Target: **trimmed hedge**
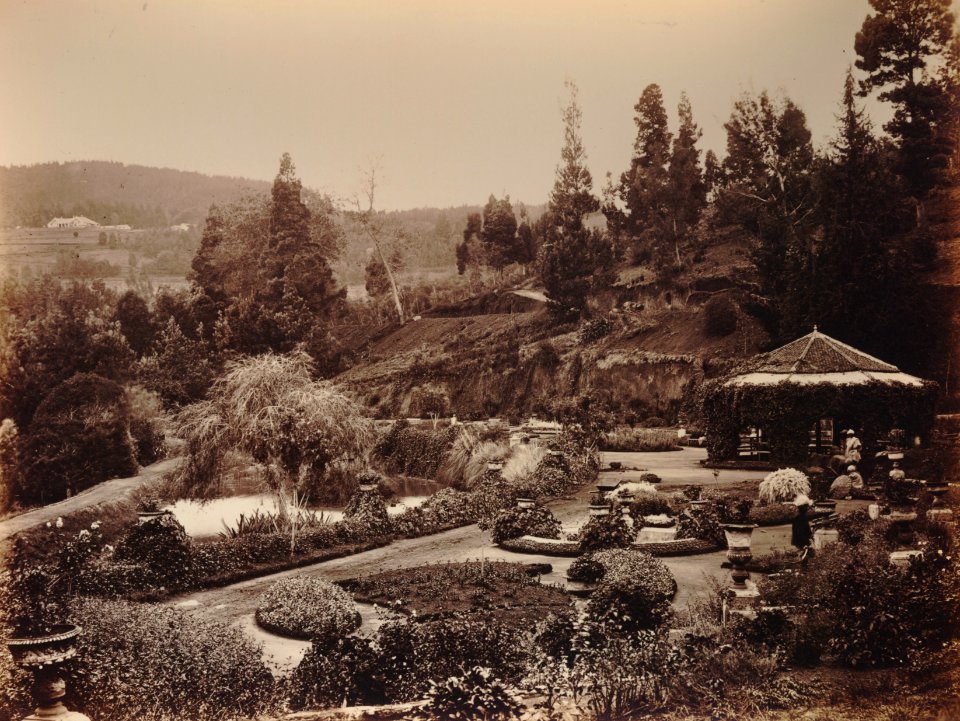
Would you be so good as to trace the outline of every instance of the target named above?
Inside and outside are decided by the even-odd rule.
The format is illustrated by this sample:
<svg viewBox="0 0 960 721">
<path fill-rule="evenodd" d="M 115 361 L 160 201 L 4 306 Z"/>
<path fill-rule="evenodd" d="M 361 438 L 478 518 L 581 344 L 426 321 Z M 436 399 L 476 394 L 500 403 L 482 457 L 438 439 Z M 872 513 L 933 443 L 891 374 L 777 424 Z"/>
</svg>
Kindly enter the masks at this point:
<svg viewBox="0 0 960 721">
<path fill-rule="evenodd" d="M 529 536 L 525 536 L 506 540 L 500 543 L 501 548 L 514 552 L 563 557 L 573 557 L 581 555 L 580 544 L 575 541 L 557 541 Z M 692 555 L 709 553 L 719 549 L 717 545 L 706 540 L 687 538 L 653 542 L 632 543 L 629 548 L 646 552 L 654 556 L 662 557 Z"/>
</svg>

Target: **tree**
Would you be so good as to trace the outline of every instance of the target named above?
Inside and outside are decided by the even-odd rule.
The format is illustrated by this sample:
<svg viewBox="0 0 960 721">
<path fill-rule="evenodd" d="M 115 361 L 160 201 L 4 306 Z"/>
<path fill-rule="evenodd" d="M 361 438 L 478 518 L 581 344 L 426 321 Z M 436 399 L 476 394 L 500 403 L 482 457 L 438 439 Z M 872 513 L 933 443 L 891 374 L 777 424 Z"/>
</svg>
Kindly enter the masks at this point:
<svg viewBox="0 0 960 721">
<path fill-rule="evenodd" d="M 634 108 L 636 115 L 634 119 L 637 129 L 633 153 L 629 169 L 621 175 L 617 195 L 624 206 L 620 228 L 637 252 L 637 244 L 645 242 L 657 246 L 662 239 L 662 233 L 668 223 L 667 208 L 670 180 L 668 167 L 671 155 L 671 135 L 663 102 L 661 89 L 655 83 L 646 87 Z"/>
<path fill-rule="evenodd" d="M 479 271 L 479 267 L 484 264 L 485 260 L 484 250 L 481 238 L 483 221 L 480 213 L 470 213 L 467 217 L 465 227 L 462 234 L 462 242 L 457 245 L 456 254 L 458 273 L 462 276 L 469 268 L 475 273 Z"/>
<path fill-rule="evenodd" d="M 861 93 L 865 95 L 880 89 L 879 97 L 895 107 L 894 116 L 884 127 L 899 143 L 898 171 L 905 179 L 913 196 L 921 200 L 940 180 L 950 154 L 949 139 L 940 131 L 949 110 L 949 101 L 943 84 L 930 74 L 927 64 L 931 58 L 943 53 L 953 36 L 954 19 L 950 0 L 869 0 L 875 13 L 866 17 L 855 39 L 856 66 L 867 74 L 861 84 Z"/>
<path fill-rule="evenodd" d="M 154 353 L 143 358 L 139 365 L 138 374 L 144 386 L 158 394 L 168 408 L 182 406 L 204 398 L 214 378 L 215 359 L 208 344 L 202 339 L 191 339 L 185 336 L 174 319 L 170 318 L 157 339 Z"/>
<path fill-rule="evenodd" d="M 119 323 L 121 332 L 136 355 L 141 357 L 150 351 L 156 336 L 156 330 L 153 323 L 153 319 L 146 301 L 136 292 L 132 290 L 128 290 L 118 299 L 114 316 L 114 320 Z"/>
<path fill-rule="evenodd" d="M 219 207 L 214 204 L 210 207 L 198 250 L 191 263 L 192 272 L 187 277 L 209 297 L 215 301 L 221 301 L 225 299 L 223 272 L 216 261 L 216 253 L 224 242 L 225 221 Z"/>
<path fill-rule="evenodd" d="M 379 253 L 371 252 L 365 270 L 365 289 L 371 297 L 376 298 L 387 294 L 392 291 L 389 278 L 387 274 L 387 269 L 382 260 Z M 400 271 L 404 265 L 403 257 L 399 248 L 394 248 L 389 258 L 390 270 L 394 275 Z"/>
<path fill-rule="evenodd" d="M 724 126 L 727 131 L 727 155 L 723 163 L 725 181 L 717 200 L 721 216 L 726 221 L 740 224 L 757 238 L 752 254 L 766 299 L 779 313 L 782 333 L 786 327 L 808 327 L 816 321 L 808 317 L 809 309 L 798 291 L 810 271 L 808 264 L 813 255 L 814 233 L 818 201 L 813 180 L 814 154 L 804 113 L 788 97 L 775 104 L 764 91 L 758 96 L 744 95 L 736 101 L 730 119 Z"/>
<path fill-rule="evenodd" d="M 309 488 L 333 464 L 366 457 L 374 437 L 372 426 L 357 404 L 330 385 L 312 380 L 313 369 L 310 357 L 300 351 L 285 355 L 269 354 L 243 359 L 229 364 L 224 375 L 216 380 L 209 399 L 184 408 L 178 419 L 179 434 L 186 439 L 188 456 L 178 475 L 181 491 L 187 495 L 203 496 L 220 482 L 223 458 L 230 451 L 242 452 L 254 459 L 263 485 L 277 495 L 279 509 L 290 521 L 292 554 L 296 543 L 297 518 Z"/>
<path fill-rule="evenodd" d="M 377 184 L 376 177 L 377 168 L 374 164 L 366 173 L 366 183 L 365 192 L 368 206 L 363 211 L 358 198 L 356 202 L 357 209 L 355 217 L 364 233 L 374 244 L 375 251 L 386 274 L 400 325 L 404 324 L 405 316 L 398 286 L 392 270 L 387 260 L 383 247 L 383 215 L 375 211 L 374 207 Z"/>
<path fill-rule="evenodd" d="M 611 258 L 609 241 L 599 231 L 586 229 L 583 217 L 598 210 L 601 204 L 592 192 L 592 177 L 586 166 L 586 155 L 580 135 L 582 113 L 577 102 L 577 87 L 568 81 L 569 100 L 562 113 L 564 125 L 564 143 L 548 208 L 539 225 L 543 241 L 541 249 L 540 274 L 546 290 L 549 310 L 555 319 L 563 321 L 577 318 L 586 311 L 588 292 L 599 284 L 597 274 Z"/>
<path fill-rule="evenodd" d="M 25 503 L 47 504 L 64 498 L 110 478 L 132 476 L 137 470 L 136 456 L 130 433 L 130 412 L 126 396 L 118 384 L 95 374 L 80 373 L 56 387 L 38 407 L 29 433 L 24 441 L 24 481 L 19 500 Z"/>
<path fill-rule="evenodd" d="M 681 265 L 680 245 L 690 231 L 698 222 L 702 211 L 706 203 L 706 185 L 699 161 L 700 152 L 695 145 L 703 134 L 693 120 L 692 109 L 686 94 L 682 94 L 678 107 L 678 114 L 680 122 L 678 133 L 673 142 L 668 171 L 668 184 L 666 196 L 666 206 L 669 223 L 666 229 L 668 237 L 672 239 L 677 265 Z"/>
<path fill-rule="evenodd" d="M 897 338 L 909 332 L 904 324 L 915 301 L 916 260 L 905 234 L 912 228 L 913 216 L 906 189 L 895 174 L 895 149 L 875 137 L 868 118 L 856 105 L 854 75 L 847 73 L 837 135 L 831 144 L 829 155 L 817 170 L 821 209 L 822 237 L 811 269 L 809 294 L 812 320 L 828 332 L 884 357 L 893 357 Z"/>
<path fill-rule="evenodd" d="M 492 194 L 483 210 L 483 224 L 480 236 L 485 248 L 485 254 L 488 264 L 500 273 L 505 266 L 517 261 L 520 254 L 517 238 L 517 221 L 508 195 L 503 199 L 499 201 Z"/>
</svg>

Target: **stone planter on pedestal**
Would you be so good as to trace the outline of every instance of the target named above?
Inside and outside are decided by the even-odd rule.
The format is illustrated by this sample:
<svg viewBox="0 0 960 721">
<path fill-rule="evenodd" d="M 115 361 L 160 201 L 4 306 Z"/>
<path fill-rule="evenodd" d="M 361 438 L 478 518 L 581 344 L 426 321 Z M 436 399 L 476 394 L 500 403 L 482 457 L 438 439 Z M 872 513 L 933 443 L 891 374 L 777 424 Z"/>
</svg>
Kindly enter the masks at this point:
<svg viewBox="0 0 960 721">
<path fill-rule="evenodd" d="M 722 526 L 728 546 L 727 559 L 731 565 L 731 581 L 724 607 L 724 619 L 731 612 L 744 612 L 751 608 L 760 595 L 755 584 L 749 580 L 750 574 L 746 567 L 752 559 L 752 533 L 757 526 L 753 524 L 725 524 Z"/>
<path fill-rule="evenodd" d="M 64 705 L 62 700 L 66 694 L 66 683 L 60 675 L 61 665 L 76 654 L 76 640 L 82 630 L 79 626 L 65 625 L 54 628 L 50 634 L 39 637 L 11 638 L 6 643 L 16 665 L 32 671 L 34 677 L 33 694 L 37 707 L 34 713 L 24 719 L 24 721 L 89 721 L 88 717 L 81 713 L 69 711 Z"/>
<path fill-rule="evenodd" d="M 954 515 L 952 509 L 945 506 L 943 499 L 949 488 L 949 484 L 945 482 L 929 481 L 924 481 L 923 484 L 932 497 L 932 502 L 931 507 L 927 512 L 928 519 L 932 521 L 945 522 L 951 522 Z"/>
<path fill-rule="evenodd" d="M 529 509 L 534 507 L 535 503 L 534 499 L 530 498 L 523 497 L 519 497 L 517 500 L 517 508 L 522 509 Z"/>
<path fill-rule="evenodd" d="M 160 510 L 158 511 L 137 511 L 138 526 L 163 517 L 171 513 L 169 510 Z"/>
<path fill-rule="evenodd" d="M 712 506 L 712 502 L 709 500 L 705 500 L 700 499 L 696 500 L 690 500 L 690 510 L 693 512 L 697 512 L 708 509 Z"/>
<path fill-rule="evenodd" d="M 590 517 L 599 517 L 609 515 L 611 508 L 609 503 L 593 501 L 588 508 L 588 513 Z"/>
</svg>

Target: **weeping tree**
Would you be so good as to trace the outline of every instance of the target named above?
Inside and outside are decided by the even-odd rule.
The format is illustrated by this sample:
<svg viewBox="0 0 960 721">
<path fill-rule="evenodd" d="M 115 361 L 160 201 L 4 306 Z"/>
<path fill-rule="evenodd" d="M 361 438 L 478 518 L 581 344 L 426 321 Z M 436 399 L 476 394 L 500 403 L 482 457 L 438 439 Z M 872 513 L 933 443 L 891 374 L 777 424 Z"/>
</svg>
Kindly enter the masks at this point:
<svg viewBox="0 0 960 721">
<path fill-rule="evenodd" d="M 208 400 L 188 406 L 178 417 L 179 434 L 186 439 L 188 455 L 176 478 L 181 493 L 186 496 L 206 497 L 219 488 L 225 455 L 232 450 L 253 457 L 263 486 L 276 496 L 280 514 L 290 526 L 292 554 L 295 548 L 297 520 L 308 496 L 310 487 L 323 477 L 332 463 L 366 458 L 374 437 L 372 424 L 355 402 L 329 384 L 312 380 L 313 362 L 308 354 L 297 351 L 284 355 L 270 353 L 229 363 L 224 374 L 214 382 Z"/>
</svg>

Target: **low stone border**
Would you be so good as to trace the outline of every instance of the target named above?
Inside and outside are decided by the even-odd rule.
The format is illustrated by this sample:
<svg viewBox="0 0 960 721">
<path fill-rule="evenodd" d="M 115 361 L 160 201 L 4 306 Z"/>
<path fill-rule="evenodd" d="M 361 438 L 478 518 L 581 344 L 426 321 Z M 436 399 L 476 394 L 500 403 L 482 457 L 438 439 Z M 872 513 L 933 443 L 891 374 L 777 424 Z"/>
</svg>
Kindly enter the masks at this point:
<svg viewBox="0 0 960 721">
<path fill-rule="evenodd" d="M 523 536 L 518 538 L 504 540 L 498 545 L 503 549 L 515 552 L 567 557 L 573 557 L 581 555 L 579 543 L 575 541 L 548 539 L 532 536 Z M 712 552 L 719 549 L 713 543 L 699 539 L 673 539 L 664 541 L 633 543 L 630 548 L 644 551 L 654 556 L 674 556 L 693 555 Z"/>
</svg>

